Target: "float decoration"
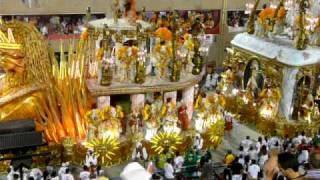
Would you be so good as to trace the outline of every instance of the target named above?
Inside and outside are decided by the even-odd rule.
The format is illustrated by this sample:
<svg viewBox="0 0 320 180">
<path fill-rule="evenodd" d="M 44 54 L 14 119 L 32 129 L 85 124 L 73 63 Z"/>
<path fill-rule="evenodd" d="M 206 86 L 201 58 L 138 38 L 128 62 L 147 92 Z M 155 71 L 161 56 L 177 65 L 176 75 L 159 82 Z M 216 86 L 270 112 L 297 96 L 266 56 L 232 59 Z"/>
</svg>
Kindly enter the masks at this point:
<svg viewBox="0 0 320 180">
<path fill-rule="evenodd" d="M 151 143 L 151 147 L 157 154 L 161 154 L 164 151 L 170 152 L 172 153 L 177 151 L 179 147 L 182 143 L 182 138 L 178 133 L 162 132 L 161 132 L 156 135 L 156 136 L 152 138 Z"/>
<path fill-rule="evenodd" d="M 218 120 L 210 126 L 206 133 L 205 137 L 207 137 L 207 141 L 210 143 L 206 146 L 209 147 L 213 147 L 211 148 L 216 149 L 221 143 L 224 136 L 225 128 L 225 123 L 224 119 L 220 119 Z"/>
<path fill-rule="evenodd" d="M 254 25 L 256 11 L 259 4 L 260 0 L 256 0 L 256 1 L 249 17 L 247 24 L 247 30 L 248 34 L 254 34 L 255 30 Z"/>
<path fill-rule="evenodd" d="M 3 57 L 11 61 L 5 61 L 4 68 L 6 72 L 3 81 L 4 88 L 1 93 L 0 104 L 0 120 L 34 118 L 37 130 L 44 131 L 46 140 L 49 142 L 61 143 L 64 138 L 68 136 L 74 138 L 78 141 L 85 138 L 86 134 L 85 130 L 87 123 L 83 117 L 85 113 L 90 107 L 91 103 L 88 95 L 84 78 L 84 59 L 87 53 L 78 49 L 74 55 L 72 48 L 69 52 L 70 56 L 67 62 L 62 56 L 62 61 L 59 66 L 58 63 L 54 58 L 51 62 L 49 55 L 48 46 L 42 36 L 32 25 L 21 22 L 14 21 L 9 23 L 4 23 L 1 27 L 2 32 L 9 30 L 9 45 L 5 42 L 1 42 L 0 52 L 8 55 Z M 87 43 L 85 39 L 80 39 L 79 47 L 86 47 Z M 8 36 L 1 32 L 2 37 Z M 15 45 L 14 40 L 21 45 Z M 7 51 L 8 48 L 14 51 Z M 1 37 L 1 41 L 6 40 Z M 21 46 L 21 50 L 16 48 Z M 9 65 L 13 62 L 14 66 Z M 53 67 L 50 66 L 53 61 Z"/>
<path fill-rule="evenodd" d="M 89 149 L 93 149 L 94 153 L 100 162 L 99 164 L 104 165 L 102 166 L 110 165 L 107 163 L 111 163 L 112 160 L 117 156 L 120 144 L 116 138 L 112 137 L 108 136 L 110 137 L 100 138 L 96 138 L 84 144 Z"/>
</svg>

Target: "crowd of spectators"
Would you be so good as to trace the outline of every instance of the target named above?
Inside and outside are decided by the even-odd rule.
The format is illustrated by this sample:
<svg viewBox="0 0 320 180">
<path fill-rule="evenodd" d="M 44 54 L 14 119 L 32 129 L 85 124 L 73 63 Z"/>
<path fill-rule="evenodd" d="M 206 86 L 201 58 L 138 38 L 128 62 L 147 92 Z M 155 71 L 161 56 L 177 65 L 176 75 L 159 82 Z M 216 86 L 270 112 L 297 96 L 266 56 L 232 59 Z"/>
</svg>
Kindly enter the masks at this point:
<svg viewBox="0 0 320 180">
<path fill-rule="evenodd" d="M 263 179 L 267 180 L 276 179 L 280 180 L 285 179 L 320 179 L 320 150 L 319 146 L 320 138 L 320 132 L 313 138 L 306 136 L 304 132 L 301 133 L 290 139 L 287 134 L 283 139 L 277 136 L 267 137 L 259 137 L 255 143 L 248 135 L 241 143 L 238 150 L 234 151 L 229 150 L 225 157 L 224 162 L 227 167 L 224 171 L 224 179 L 236 180 L 247 179 Z"/>
<path fill-rule="evenodd" d="M 212 156 L 210 151 L 202 151 L 195 148 L 190 150 L 183 156 L 178 153 L 174 155 L 166 151 L 162 154 L 158 156 L 155 162 L 155 172 L 152 179 L 160 179 L 161 176 L 165 179 L 200 179 L 209 180 L 213 179 L 230 180 L 281 180 L 285 179 L 308 180 L 313 180 L 320 179 L 320 132 L 313 138 L 307 136 L 302 132 L 291 139 L 287 134 L 283 139 L 278 136 L 264 137 L 260 137 L 256 140 L 252 140 L 249 136 L 242 140 L 237 150 L 229 150 L 226 154 L 222 163 L 217 162 Z"/>
<path fill-rule="evenodd" d="M 8 173 L 6 177 L 7 180 L 16 180 L 20 179 L 27 180 L 73 180 L 77 179 L 82 180 L 89 180 L 93 179 L 98 180 L 102 180 L 109 179 L 104 176 L 104 172 L 99 164 L 98 165 L 97 157 L 94 155 L 93 150 L 89 149 L 87 153 L 86 157 L 84 161 L 84 165 L 81 170 L 81 168 L 75 166 L 71 166 L 69 162 L 65 162 L 60 165 L 62 166 L 54 166 L 47 160 L 45 169 L 35 168 L 29 169 L 24 167 L 22 171 L 22 175 L 20 174 L 19 169 L 15 169 L 12 165 L 8 170 Z M 19 177 L 22 176 L 22 178 Z"/>
<path fill-rule="evenodd" d="M 4 16 L 3 19 L 7 21 L 14 19 L 25 21 L 34 24 L 44 36 L 49 37 L 52 35 L 70 35 L 79 34 L 83 31 L 85 20 L 85 15 L 43 15 L 41 16 Z M 95 15 L 91 15 L 92 19 L 102 18 L 105 16 L 102 14 L 93 14 Z"/>
<path fill-rule="evenodd" d="M 70 14 L 71 15 L 44 15 L 24 16 L 20 15 L 16 16 L 3 16 L 2 18 L 7 21 L 14 19 L 25 21 L 32 23 L 36 26 L 43 35 L 48 37 L 60 35 L 75 35 L 80 34 L 83 30 L 85 22 L 85 15 L 78 14 L 74 15 Z M 180 19 L 186 22 L 192 21 L 192 19 L 196 17 L 200 19 L 204 29 L 209 33 L 214 34 L 219 33 L 219 23 L 220 15 L 219 11 L 211 11 L 179 11 Z M 146 21 L 157 24 L 164 22 L 162 21 L 172 15 L 172 11 L 168 12 L 164 11 L 162 12 L 146 12 L 143 18 Z M 103 14 L 94 14 L 91 16 L 91 20 L 103 18 L 106 16 Z M 137 11 L 137 17 L 142 19 L 142 13 Z"/>
<path fill-rule="evenodd" d="M 228 14 L 228 18 L 227 23 L 229 27 L 233 27 L 235 28 L 240 27 L 244 27 L 247 21 L 248 17 L 248 15 L 243 11 L 229 11 Z"/>
</svg>

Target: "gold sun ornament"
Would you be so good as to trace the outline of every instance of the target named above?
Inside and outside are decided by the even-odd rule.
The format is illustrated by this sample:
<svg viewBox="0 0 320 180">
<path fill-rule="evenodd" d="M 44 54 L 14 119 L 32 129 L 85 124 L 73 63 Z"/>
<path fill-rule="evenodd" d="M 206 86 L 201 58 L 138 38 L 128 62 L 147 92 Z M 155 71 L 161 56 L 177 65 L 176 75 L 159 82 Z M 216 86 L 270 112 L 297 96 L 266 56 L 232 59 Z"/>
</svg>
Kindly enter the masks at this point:
<svg viewBox="0 0 320 180">
<path fill-rule="evenodd" d="M 206 133 L 207 140 L 208 142 L 207 146 L 216 149 L 221 143 L 224 136 L 225 126 L 225 121 L 222 119 L 218 119 L 217 121 L 210 126 Z"/>
<path fill-rule="evenodd" d="M 182 137 L 177 133 L 172 132 L 172 133 L 165 132 L 161 132 L 151 139 L 151 147 L 157 154 L 161 154 L 162 152 L 166 150 L 169 152 L 174 152 L 178 150 L 178 146 L 182 144 Z"/>
<path fill-rule="evenodd" d="M 111 162 L 113 158 L 117 155 L 117 152 L 119 148 L 120 144 L 116 138 L 112 137 L 106 137 L 104 138 L 95 138 L 89 142 L 85 143 L 85 147 L 89 149 L 93 149 L 95 156 L 99 158 L 100 164 L 105 166 L 108 165 L 108 161 Z"/>
</svg>

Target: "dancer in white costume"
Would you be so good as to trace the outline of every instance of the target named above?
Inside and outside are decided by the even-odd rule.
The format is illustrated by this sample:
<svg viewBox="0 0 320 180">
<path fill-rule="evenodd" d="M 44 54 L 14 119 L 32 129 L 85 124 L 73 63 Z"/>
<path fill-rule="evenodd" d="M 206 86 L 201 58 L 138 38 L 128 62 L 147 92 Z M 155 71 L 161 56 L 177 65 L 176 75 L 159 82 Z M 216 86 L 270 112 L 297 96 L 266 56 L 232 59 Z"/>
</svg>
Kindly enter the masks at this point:
<svg viewBox="0 0 320 180">
<path fill-rule="evenodd" d="M 163 122 L 163 128 L 164 132 L 170 133 L 172 132 L 176 133 L 180 133 L 181 132 L 181 128 L 178 125 L 179 121 L 177 115 L 176 104 L 171 100 L 173 99 L 169 98 L 168 97 L 167 102 L 162 108 Z"/>
</svg>

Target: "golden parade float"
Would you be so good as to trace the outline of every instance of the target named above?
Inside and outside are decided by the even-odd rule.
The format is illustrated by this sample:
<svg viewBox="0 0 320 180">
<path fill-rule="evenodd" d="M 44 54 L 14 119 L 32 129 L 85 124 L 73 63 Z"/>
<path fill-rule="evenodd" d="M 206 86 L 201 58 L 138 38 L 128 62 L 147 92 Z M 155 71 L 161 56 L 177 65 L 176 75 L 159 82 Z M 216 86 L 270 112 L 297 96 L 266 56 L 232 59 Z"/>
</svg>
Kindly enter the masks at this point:
<svg viewBox="0 0 320 180">
<path fill-rule="evenodd" d="M 318 130 L 319 126 L 319 106 L 318 102 L 320 49 L 315 39 L 319 38 L 317 31 L 319 24 L 318 9 L 312 6 L 318 7 L 315 1 L 300 0 L 296 2 L 283 0 L 277 1 L 273 1 L 274 5 L 261 11 L 255 21 L 256 9 L 260 1 L 258 0 L 252 5 L 252 9 L 247 26 L 247 33 L 238 34 L 231 42 L 232 48 L 228 50 L 228 56 L 224 63 L 226 70 L 223 74 L 223 79 L 219 86 L 226 99 L 226 109 L 231 112 L 240 119 L 240 121 L 255 125 L 262 132 L 266 134 L 272 134 L 276 131 L 283 135 L 287 134 L 292 135 L 296 132 L 304 130 L 312 134 Z"/>
<path fill-rule="evenodd" d="M 176 13 L 172 13 L 171 21 L 166 22 L 172 27 L 170 31 L 163 23 L 157 27 L 135 17 L 134 1 L 128 1 L 131 8 L 125 8 L 124 15 L 120 18 L 121 11 L 118 1 L 114 1 L 114 18 L 98 20 L 88 22 L 75 49 L 70 45 L 67 57 L 61 44 L 60 62 L 56 60 L 54 55 L 49 51 L 48 44 L 35 27 L 27 23 L 16 21 L 0 23 L 0 65 L 5 73 L 1 75 L 0 96 L 0 122 L 29 118 L 34 120 L 37 131 L 43 132 L 44 138 L 48 145 L 37 151 L 50 151 L 53 161 L 58 164 L 68 161 L 77 165 L 81 165 L 88 150 L 93 151 L 101 165 L 108 166 L 134 159 L 146 160 L 151 159 L 164 151 L 172 153 L 178 151 L 183 152 L 193 146 L 193 139 L 196 133 L 200 133 L 207 142 L 204 148 L 215 148 L 220 144 L 224 131 L 224 121 L 220 112 L 213 112 L 214 106 L 213 100 L 206 108 L 215 115 L 220 113 L 219 117 L 207 115 L 211 120 L 207 122 L 204 130 L 194 130 L 192 121 L 195 91 L 195 86 L 201 81 L 204 74 L 204 58 L 209 48 L 201 44 L 202 33 L 198 22 L 193 22 L 191 35 L 177 28 Z M 130 95 L 130 113 L 126 114 L 124 108 L 119 105 L 112 105 L 110 101 L 113 95 Z M 156 94 L 149 103 L 146 99 L 146 94 Z M 182 97 L 177 97 L 179 91 Z M 197 106 L 202 106 L 200 100 Z M 88 12 L 87 19 L 91 16 Z"/>
</svg>

